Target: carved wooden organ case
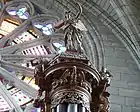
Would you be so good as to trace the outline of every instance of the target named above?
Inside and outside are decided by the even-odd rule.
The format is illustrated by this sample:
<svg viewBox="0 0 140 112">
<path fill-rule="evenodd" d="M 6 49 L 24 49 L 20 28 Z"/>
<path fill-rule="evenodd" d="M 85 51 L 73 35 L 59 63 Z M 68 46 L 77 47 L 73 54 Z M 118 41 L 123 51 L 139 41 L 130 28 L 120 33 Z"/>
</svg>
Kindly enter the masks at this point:
<svg viewBox="0 0 140 112">
<path fill-rule="evenodd" d="M 44 111 L 45 112 L 108 112 L 109 107 L 108 102 L 109 93 L 105 89 L 109 86 L 108 81 L 108 79 L 105 74 L 106 74 L 104 71 L 98 72 L 93 66 L 89 65 L 89 61 L 85 55 L 76 52 L 70 51 L 68 51 L 59 55 L 58 55 L 52 60 L 50 62 L 41 60 L 39 64 L 36 66 L 35 73 L 35 82 L 40 88 L 39 92 L 38 97 L 33 104 L 37 107 L 41 106 Z M 42 95 L 44 97 L 41 99 Z"/>
<path fill-rule="evenodd" d="M 71 12 L 67 12 L 67 16 L 68 16 L 65 20 L 55 26 L 57 26 L 57 28 L 62 28 L 60 27 L 64 26 L 65 36 L 65 40 L 66 52 L 60 54 L 54 57 L 51 61 L 41 60 L 40 61 L 37 65 L 35 69 L 35 82 L 40 88 L 38 96 L 34 102 L 34 106 L 39 107 L 39 106 L 42 108 L 43 112 L 108 112 L 109 108 L 109 104 L 108 100 L 109 94 L 106 90 L 106 89 L 109 85 L 109 80 L 110 76 L 111 76 L 109 72 L 103 69 L 99 72 L 97 71 L 95 67 L 91 65 L 88 59 L 84 54 L 82 51 L 81 43 L 81 39 L 82 37 L 80 33 L 80 29 L 77 29 L 75 25 L 77 23 L 82 11 L 82 7 L 77 3 L 79 7 L 79 11 L 77 15 L 78 16 L 71 17 Z"/>
</svg>

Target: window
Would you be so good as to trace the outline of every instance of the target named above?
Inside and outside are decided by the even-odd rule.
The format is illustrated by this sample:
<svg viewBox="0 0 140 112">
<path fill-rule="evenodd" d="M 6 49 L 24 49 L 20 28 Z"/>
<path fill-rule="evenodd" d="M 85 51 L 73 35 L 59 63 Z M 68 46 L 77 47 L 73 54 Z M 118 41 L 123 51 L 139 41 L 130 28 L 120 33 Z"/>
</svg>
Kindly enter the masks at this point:
<svg viewBox="0 0 140 112">
<path fill-rule="evenodd" d="M 15 39 L 14 40 L 17 44 L 21 43 L 35 39 L 37 37 L 35 37 L 31 34 L 28 32 L 26 31 L 24 32 Z"/>
<path fill-rule="evenodd" d="M 18 27 L 18 26 L 8 21 L 4 20 L 1 25 L 0 28 L 0 34 L 5 36 L 6 35 L 13 31 L 14 29 Z"/>
<path fill-rule="evenodd" d="M 51 23 L 46 24 L 40 23 L 36 23 L 35 22 L 34 27 L 38 29 L 42 32 L 44 33 L 42 34 L 49 35 L 50 35 L 54 32 L 53 27 Z"/>
<path fill-rule="evenodd" d="M 29 18 L 30 17 L 30 13 L 29 15 L 28 10 L 26 6 L 21 6 L 21 5 L 17 7 L 9 7 L 6 9 L 8 14 L 12 16 L 17 16 L 21 19 L 25 19 L 25 20 Z"/>
<path fill-rule="evenodd" d="M 22 51 L 23 54 L 26 55 L 47 55 L 48 53 L 46 49 L 43 45 L 37 45 L 39 46 L 35 46 Z"/>
<path fill-rule="evenodd" d="M 58 53 L 61 53 L 66 51 L 66 47 L 64 46 L 64 42 L 62 41 L 57 41 L 53 42 L 53 45 L 56 51 L 58 51 Z"/>
<path fill-rule="evenodd" d="M 10 106 L 8 104 L 2 96 L 0 96 L 0 110 L 1 112 L 8 111 L 10 110 Z"/>
</svg>

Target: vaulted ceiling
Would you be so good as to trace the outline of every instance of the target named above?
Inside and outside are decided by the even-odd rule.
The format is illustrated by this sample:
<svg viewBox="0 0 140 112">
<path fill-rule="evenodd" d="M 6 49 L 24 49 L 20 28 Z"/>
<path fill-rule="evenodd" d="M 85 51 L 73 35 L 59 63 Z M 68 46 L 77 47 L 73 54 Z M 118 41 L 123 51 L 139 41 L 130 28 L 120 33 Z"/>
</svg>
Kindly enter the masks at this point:
<svg viewBox="0 0 140 112">
<path fill-rule="evenodd" d="M 94 40 L 94 44 L 88 44 L 90 48 L 94 48 L 94 54 L 96 50 L 96 56 L 102 57 L 103 55 L 103 49 L 102 42 L 98 39 L 106 35 L 108 35 L 108 32 L 112 32 L 115 36 L 117 38 L 123 43 L 134 59 L 138 65 L 139 67 L 140 63 L 140 31 L 139 33 L 140 27 L 140 12 L 139 14 L 140 8 L 140 4 L 139 0 L 77 0 L 77 1 L 81 3 L 83 8 L 83 13 L 81 19 L 84 23 L 88 29 L 87 35 L 89 36 L 84 39 L 85 40 L 90 41 L 90 39 Z M 49 13 L 50 10 L 54 16 L 55 14 L 61 18 L 62 18 L 64 13 L 66 10 L 70 10 L 75 13 L 78 10 L 75 3 L 76 0 L 31 0 L 30 1 L 39 6 L 40 6 L 45 13 L 47 8 Z M 92 55 L 93 51 L 92 49 L 91 49 L 87 51 L 87 55 L 88 54 Z M 104 33 L 103 35 L 102 31 L 106 32 L 106 34 Z M 104 24 L 106 28 L 101 27 L 103 26 Z M 94 60 L 96 59 L 91 59 Z"/>
<path fill-rule="evenodd" d="M 44 17 L 53 17 L 59 20 L 64 19 L 64 15 L 65 11 L 71 10 L 75 15 L 79 9 L 75 3 L 77 1 L 82 4 L 83 11 L 82 15 L 80 19 L 86 27 L 88 31 L 84 32 L 84 35 L 82 43 L 83 47 L 91 62 L 95 65 L 98 70 L 103 66 L 108 67 L 111 72 L 114 76 L 114 83 L 117 83 L 119 79 L 121 83 L 119 86 L 120 89 L 124 83 L 122 85 L 122 78 L 124 82 L 124 80 L 129 77 L 135 82 L 135 79 L 139 80 L 139 76 L 140 60 L 140 37 L 139 33 L 140 27 L 140 4 L 139 0 L 11 0 L 9 1 L 23 2 L 25 1 L 33 3 L 31 10 L 36 12 L 32 14 L 33 18 L 25 21 L 16 29 L 11 33 L 4 38 L 0 40 L 0 45 L 4 45 L 9 39 L 13 39 L 23 32 L 27 30 L 30 25 L 32 20 L 37 19 Z M 0 76 L 4 77 L 5 79 L 9 79 L 13 84 L 15 86 L 21 90 L 25 91 L 29 96 L 35 97 L 37 92 L 38 91 L 28 85 L 29 84 L 24 83 L 18 79 L 16 75 L 12 75 L 12 74 L 8 72 L 7 68 L 11 68 L 15 71 L 20 72 L 23 76 L 33 77 L 33 69 L 26 67 L 24 67 L 17 64 L 22 62 L 32 60 L 30 59 L 38 58 L 42 57 L 51 59 L 55 54 L 39 56 L 32 55 L 30 56 L 18 54 L 17 51 L 21 51 L 30 47 L 38 45 L 44 45 L 49 46 L 50 38 L 59 38 L 63 36 L 57 34 L 55 35 L 46 36 L 44 35 L 38 35 L 41 37 L 24 43 L 17 44 L 13 46 L 9 46 L 4 48 L 0 48 L 0 65 L 1 63 L 0 72 Z M 6 98 L 13 99 L 9 95 L 2 92 L 1 94 Z M 1 14 L 0 21 L 1 22 L 3 18 L 2 13 L 3 15 L 3 10 L 1 10 Z M 2 86 L 0 88 L 6 93 L 7 90 Z M 23 112 L 18 107 L 16 112 Z M 15 103 L 10 105 L 15 105 L 20 106 Z M 120 79 L 120 74 L 124 74 L 122 75 Z M 44 15 L 38 15 L 42 13 Z M 135 78 L 133 77 L 135 73 Z M 136 84 L 139 85 L 139 82 Z M 1 82 L 0 85 L 3 85 Z M 9 0 L 2 0 L 7 1 Z"/>
</svg>

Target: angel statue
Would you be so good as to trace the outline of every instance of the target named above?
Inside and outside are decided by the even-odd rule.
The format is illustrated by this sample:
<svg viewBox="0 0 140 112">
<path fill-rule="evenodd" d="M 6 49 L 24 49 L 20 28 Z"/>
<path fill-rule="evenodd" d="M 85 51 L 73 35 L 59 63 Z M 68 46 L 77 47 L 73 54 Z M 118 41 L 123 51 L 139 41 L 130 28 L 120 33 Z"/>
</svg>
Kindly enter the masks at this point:
<svg viewBox="0 0 140 112">
<path fill-rule="evenodd" d="M 75 15 L 70 11 L 65 12 L 65 20 L 61 20 L 60 22 L 56 24 L 54 28 L 58 29 L 62 28 L 64 30 L 65 34 L 65 45 L 68 51 L 69 50 L 75 50 L 81 52 L 82 52 L 82 48 L 81 43 L 83 35 L 82 36 L 82 31 L 87 31 L 87 30 L 83 24 L 79 19 L 80 16 L 82 12 L 82 8 L 80 4 L 77 1 L 76 4 L 77 4 L 79 8 L 79 12 Z"/>
<path fill-rule="evenodd" d="M 100 72 L 101 76 L 102 74 L 102 79 L 105 80 L 107 80 L 107 84 L 110 85 L 111 79 L 113 77 L 110 73 L 106 68 L 102 67 L 101 71 Z"/>
</svg>

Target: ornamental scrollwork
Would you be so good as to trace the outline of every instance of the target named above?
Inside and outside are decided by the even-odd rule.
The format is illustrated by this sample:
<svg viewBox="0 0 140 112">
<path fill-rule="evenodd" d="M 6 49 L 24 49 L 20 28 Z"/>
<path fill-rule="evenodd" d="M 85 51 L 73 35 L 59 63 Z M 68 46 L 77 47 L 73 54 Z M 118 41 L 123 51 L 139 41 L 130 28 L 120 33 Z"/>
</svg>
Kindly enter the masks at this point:
<svg viewBox="0 0 140 112">
<path fill-rule="evenodd" d="M 61 93 L 57 95 L 53 98 L 52 97 L 51 105 L 52 103 L 52 108 L 56 107 L 58 104 L 67 103 L 82 104 L 82 106 L 86 108 L 88 111 L 89 112 L 90 112 L 90 107 L 89 103 L 90 105 L 88 98 L 81 94 L 73 91 L 74 92 L 67 92 Z"/>
<path fill-rule="evenodd" d="M 79 86 L 84 88 L 90 93 L 92 92 L 91 85 L 88 81 L 87 82 L 85 78 L 85 74 L 82 70 L 78 70 L 75 65 L 74 67 L 73 65 L 73 68 L 71 69 L 65 69 L 62 76 L 61 75 L 60 79 L 56 80 L 56 78 L 52 83 L 52 90 L 54 90 L 59 87 L 63 86 L 67 86 L 66 85 L 70 87 L 72 87 Z"/>
</svg>

